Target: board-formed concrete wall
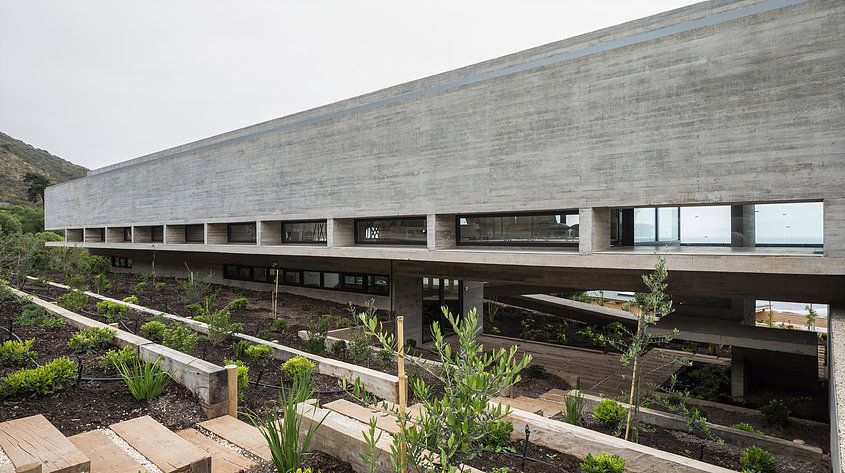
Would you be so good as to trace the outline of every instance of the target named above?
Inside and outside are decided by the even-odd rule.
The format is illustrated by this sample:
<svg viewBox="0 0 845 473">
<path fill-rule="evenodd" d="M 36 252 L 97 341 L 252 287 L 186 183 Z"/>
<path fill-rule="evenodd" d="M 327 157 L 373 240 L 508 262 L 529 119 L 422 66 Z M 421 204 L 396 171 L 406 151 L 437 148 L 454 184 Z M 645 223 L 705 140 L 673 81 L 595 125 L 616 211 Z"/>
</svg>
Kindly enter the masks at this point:
<svg viewBox="0 0 845 473">
<path fill-rule="evenodd" d="M 256 219 L 307 219 L 628 206 L 758 202 L 841 199 L 845 196 L 845 92 L 841 73 L 845 68 L 845 3 L 835 0 L 714 1 L 695 5 L 415 81 L 93 171 L 88 177 L 46 189 L 46 228 L 186 223 Z M 826 219 L 824 230 L 834 236 L 845 223 Z"/>
</svg>

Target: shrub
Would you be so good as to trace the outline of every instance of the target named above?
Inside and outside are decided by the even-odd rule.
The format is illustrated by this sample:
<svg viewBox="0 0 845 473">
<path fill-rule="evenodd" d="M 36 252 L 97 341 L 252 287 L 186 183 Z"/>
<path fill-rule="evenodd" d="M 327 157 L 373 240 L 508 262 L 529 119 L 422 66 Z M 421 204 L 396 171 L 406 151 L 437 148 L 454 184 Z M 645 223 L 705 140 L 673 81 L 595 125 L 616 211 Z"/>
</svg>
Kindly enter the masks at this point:
<svg viewBox="0 0 845 473">
<path fill-rule="evenodd" d="M 605 452 L 601 452 L 594 455 L 592 454 L 587 454 L 580 466 L 582 473 L 623 473 L 625 466 L 625 459 L 618 455 L 612 455 Z"/>
<path fill-rule="evenodd" d="M 309 320 L 307 324 L 308 326 L 307 332 L 308 338 L 303 341 L 303 348 L 306 352 L 321 356 L 326 353 L 325 343 L 329 326 L 329 319 L 325 317 L 322 317 L 317 320 Z"/>
<path fill-rule="evenodd" d="M 210 281 L 214 274 L 211 271 L 204 279 L 196 278 L 192 271 L 189 279 L 181 280 L 176 280 L 182 290 L 182 296 L 186 303 L 190 304 L 197 303 L 204 300 L 212 291 L 213 286 Z"/>
<path fill-rule="evenodd" d="M 139 301 L 137 297 L 137 296 L 131 295 L 121 300 L 124 302 L 125 302 L 138 305 Z"/>
<path fill-rule="evenodd" d="M 267 346 L 263 345 L 250 345 L 246 350 L 246 355 L 252 359 L 254 363 L 259 364 L 263 366 L 272 358 L 274 351 L 273 349 Z"/>
<path fill-rule="evenodd" d="M 75 353 L 89 353 L 101 350 L 108 346 L 109 341 L 113 339 L 116 333 L 115 329 L 96 327 L 89 327 L 79 331 L 73 335 L 67 345 L 73 349 Z"/>
<path fill-rule="evenodd" d="M 347 317 L 338 317 L 334 319 L 335 327 L 339 329 L 342 328 L 349 328 L 353 326 L 353 320 Z"/>
<path fill-rule="evenodd" d="M 166 288 L 166 284 L 162 282 L 163 283 L 157 283 L 155 286 L 155 290 L 161 293 L 165 292 Z"/>
<path fill-rule="evenodd" d="M 243 298 L 238 298 L 231 301 L 228 305 L 228 309 L 233 310 L 242 310 L 247 309 L 248 303 L 247 299 L 242 297 Z"/>
<path fill-rule="evenodd" d="M 56 358 L 46 365 L 31 369 L 22 369 L 14 372 L 5 377 L 0 384 L 0 393 L 4 396 L 29 395 L 34 396 L 51 394 L 61 389 L 66 381 L 75 375 L 77 364 L 66 357 Z"/>
<path fill-rule="evenodd" d="M 274 332 L 278 332 L 279 333 L 287 331 L 287 323 L 286 319 L 280 318 L 273 320 L 270 330 Z"/>
<path fill-rule="evenodd" d="M 767 451 L 755 446 L 751 446 L 743 451 L 740 458 L 740 463 L 743 472 L 752 473 L 774 473 L 776 470 L 776 463 L 772 456 Z"/>
<path fill-rule="evenodd" d="M 382 365 L 383 369 L 387 369 L 390 365 L 390 364 L 393 359 L 393 351 L 387 349 L 383 349 L 378 351 L 376 355 Z"/>
<path fill-rule="evenodd" d="M 302 356 L 297 356 L 288 360 L 281 366 L 281 370 L 293 378 L 312 372 L 316 366 L 313 362 Z"/>
<path fill-rule="evenodd" d="M 272 340 L 273 337 L 272 332 L 268 331 L 270 330 L 263 329 L 261 330 L 260 330 L 256 333 L 256 337 L 261 339 L 264 340 Z"/>
<path fill-rule="evenodd" d="M 199 340 L 199 334 L 195 332 L 186 326 L 182 325 L 173 325 L 165 330 L 162 335 L 162 344 L 167 347 L 174 349 L 187 354 L 191 354 L 195 349 Z"/>
<path fill-rule="evenodd" d="M 45 317 L 46 313 L 43 308 L 35 304 L 27 304 L 22 309 L 21 313 L 14 321 L 14 325 L 21 326 L 33 326 L 40 325 Z"/>
<path fill-rule="evenodd" d="M 122 304 L 110 301 L 103 301 L 96 304 L 98 312 L 106 318 L 107 322 L 118 322 L 122 319 L 129 307 Z"/>
<path fill-rule="evenodd" d="M 370 338 L 364 333 L 359 331 L 355 331 L 350 334 L 348 347 L 351 360 L 356 364 L 362 366 L 369 365 L 369 361 L 371 352 L 370 347 Z"/>
<path fill-rule="evenodd" d="M 199 303 L 193 303 L 185 306 L 185 308 L 191 315 L 191 316 L 195 318 L 204 314 L 206 309 Z"/>
<path fill-rule="evenodd" d="M 574 395 L 565 394 L 564 399 L 565 412 L 564 413 L 564 421 L 570 424 L 579 426 L 582 425 L 581 419 L 581 415 L 585 403 L 584 398 L 580 391 L 576 391 Z"/>
<path fill-rule="evenodd" d="M 238 390 L 237 395 L 239 403 L 244 401 L 245 396 L 245 392 L 248 387 L 248 374 L 249 368 L 240 360 L 224 360 L 224 365 L 233 365 L 237 366 L 237 386 Z"/>
<path fill-rule="evenodd" d="M 193 320 L 198 321 L 196 322 L 208 323 L 208 318 L 203 315 L 200 315 L 193 317 Z"/>
<path fill-rule="evenodd" d="M 105 354 L 100 357 L 100 367 L 106 371 L 117 368 L 119 364 L 127 365 L 134 362 L 137 357 L 135 350 L 132 347 L 128 346 L 120 350 L 114 349 L 108 350 Z"/>
<path fill-rule="evenodd" d="M 103 274 L 98 274 L 94 279 L 94 284 L 97 290 L 97 294 L 102 294 L 111 290 L 112 284 L 107 277 Z"/>
<path fill-rule="evenodd" d="M 607 426 L 615 429 L 615 434 L 618 436 L 621 424 L 625 421 L 627 414 L 627 409 L 617 402 L 610 399 L 603 399 L 598 403 L 594 409 L 593 414 L 595 418 L 603 423 Z"/>
<path fill-rule="evenodd" d="M 76 291 L 72 291 L 59 297 L 58 302 L 61 307 L 73 312 L 78 312 L 84 308 L 88 304 L 89 297 L 82 292 Z"/>
<path fill-rule="evenodd" d="M 155 363 L 144 362 L 136 358 L 130 365 L 121 363 L 116 366 L 117 369 L 130 391 L 133 397 L 140 400 L 150 400 L 160 395 L 172 379 L 172 375 L 160 369 L 161 358 L 158 358 Z"/>
<path fill-rule="evenodd" d="M 765 434 L 761 431 L 756 429 L 750 425 L 746 423 L 740 423 L 729 426 L 731 427 L 731 428 L 757 434 L 763 435 Z"/>
<path fill-rule="evenodd" d="M 238 323 L 230 323 L 230 312 L 226 309 L 221 309 L 207 313 L 208 335 L 211 343 L 217 345 L 225 340 L 230 339 L 236 333 L 242 331 L 242 325 Z"/>
<path fill-rule="evenodd" d="M 510 436 L 514 429 L 513 424 L 507 421 L 498 421 L 490 424 L 489 431 L 485 432 L 481 439 L 481 443 L 487 448 L 497 449 L 503 447 L 505 443 L 509 440 Z"/>
<path fill-rule="evenodd" d="M 692 396 L 701 399 L 717 402 L 724 399 L 730 385 L 730 379 L 728 373 L 728 366 L 720 364 L 710 364 L 702 368 L 690 371 L 688 377 L 691 385 L 690 392 Z"/>
<path fill-rule="evenodd" d="M 778 426 L 782 426 L 787 423 L 791 410 L 787 407 L 783 401 L 773 399 L 768 402 L 759 408 L 761 414 L 764 422 L 769 425 Z"/>
<path fill-rule="evenodd" d="M 346 341 L 342 340 L 338 340 L 331 345 L 330 351 L 336 356 L 342 356 L 346 350 L 347 346 Z"/>
<path fill-rule="evenodd" d="M 85 291 L 89 288 L 85 283 L 85 277 L 80 274 L 69 274 L 71 275 L 66 275 L 65 280 L 66 284 L 72 289 L 76 291 Z"/>
<path fill-rule="evenodd" d="M 0 344 L 0 366 L 24 366 L 28 360 L 36 358 L 37 353 L 31 350 L 35 339 L 29 339 L 22 342 L 10 340 Z"/>
<path fill-rule="evenodd" d="M 527 377 L 532 378 L 541 378 L 545 375 L 545 370 L 544 365 L 538 364 L 533 364 L 525 368 L 525 373 Z"/>
<path fill-rule="evenodd" d="M 241 360 L 247 358 L 247 349 L 252 345 L 249 341 L 245 340 L 238 340 L 233 342 L 231 348 L 235 359 L 239 359 Z"/>
<path fill-rule="evenodd" d="M 142 294 L 146 288 L 147 284 L 147 283 L 142 281 L 135 285 L 132 290 L 135 294 Z"/>
<path fill-rule="evenodd" d="M 152 320 L 143 324 L 140 328 L 140 330 L 149 340 L 156 341 L 160 339 L 167 328 L 166 324 L 156 320 Z"/>
</svg>

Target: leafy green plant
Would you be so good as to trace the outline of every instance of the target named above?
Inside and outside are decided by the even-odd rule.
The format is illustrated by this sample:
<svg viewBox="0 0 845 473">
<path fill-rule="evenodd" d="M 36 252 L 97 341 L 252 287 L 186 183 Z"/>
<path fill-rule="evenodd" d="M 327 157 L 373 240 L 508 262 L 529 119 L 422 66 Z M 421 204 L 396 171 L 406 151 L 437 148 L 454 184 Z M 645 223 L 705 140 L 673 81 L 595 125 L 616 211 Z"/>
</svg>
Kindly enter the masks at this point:
<svg viewBox="0 0 845 473">
<path fill-rule="evenodd" d="M 155 284 L 155 290 L 160 293 L 164 293 L 166 289 L 166 284 L 162 282 Z"/>
<path fill-rule="evenodd" d="M 21 314 L 16 317 L 13 322 L 15 326 L 35 326 L 40 325 L 51 329 L 60 328 L 66 325 L 64 321 L 47 313 L 43 308 L 35 304 L 26 304 L 23 308 Z"/>
<path fill-rule="evenodd" d="M 27 395 L 34 396 L 51 394 L 63 388 L 66 381 L 73 377 L 77 369 L 77 364 L 66 357 L 62 357 L 53 360 L 45 365 L 30 369 L 21 369 L 6 376 L 0 383 L 0 394 L 7 396 Z"/>
<path fill-rule="evenodd" d="M 247 355 L 247 349 L 252 345 L 249 341 L 245 340 L 237 340 L 233 342 L 231 348 L 235 359 L 239 359 L 241 360 L 246 359 Z"/>
<path fill-rule="evenodd" d="M 73 335 L 67 345 L 73 349 L 75 353 L 89 353 L 98 351 L 104 349 L 115 336 L 116 330 L 108 328 L 96 327 L 89 327 L 79 331 Z"/>
<path fill-rule="evenodd" d="M 545 369 L 544 365 L 540 364 L 532 364 L 525 368 L 525 374 L 528 378 L 532 378 L 536 379 L 544 377 L 545 373 Z"/>
<path fill-rule="evenodd" d="M 243 402 L 249 382 L 248 379 L 248 374 L 249 368 L 240 360 L 224 360 L 224 365 L 233 365 L 237 366 L 237 383 L 238 393 L 237 391 L 238 403 Z"/>
<path fill-rule="evenodd" d="M 729 390 L 730 384 L 730 378 L 728 374 L 729 366 L 726 364 L 715 364 L 710 364 L 698 369 L 691 370 L 687 375 L 690 387 L 690 394 L 694 397 L 701 399 L 718 402 L 726 399 L 726 394 Z"/>
<path fill-rule="evenodd" d="M 119 322 L 124 316 L 129 307 L 120 303 L 109 301 L 101 301 L 96 304 L 98 312 L 99 313 L 104 316 L 108 323 Z"/>
<path fill-rule="evenodd" d="M 251 345 L 246 349 L 245 354 L 251 358 L 255 364 L 263 366 L 266 365 L 273 356 L 274 350 L 270 347 L 263 345 Z"/>
<path fill-rule="evenodd" d="M 365 441 L 369 448 L 369 452 L 360 453 L 358 454 L 360 458 L 369 464 L 370 468 L 370 473 L 375 473 L 377 469 L 377 465 L 381 455 L 381 451 L 377 444 L 380 441 L 383 431 L 377 428 L 377 421 L 376 417 L 371 417 L 369 424 L 369 430 L 362 432 Z M 377 431 L 379 435 L 375 435 Z"/>
<path fill-rule="evenodd" d="M 496 450 L 502 448 L 506 442 L 510 439 L 510 436 L 514 429 L 513 424 L 510 422 L 504 420 L 492 423 L 488 431 L 481 437 L 481 442 L 486 448 Z"/>
<path fill-rule="evenodd" d="M 121 301 L 137 305 L 139 302 L 138 298 L 136 297 L 137 296 L 131 295 L 126 297 Z"/>
<path fill-rule="evenodd" d="M 135 361 L 137 357 L 136 351 L 131 346 L 127 346 L 120 350 L 114 349 L 108 350 L 105 354 L 100 357 L 100 366 L 102 369 L 107 371 L 113 369 L 117 369 L 119 364 L 127 365 Z"/>
<path fill-rule="evenodd" d="M 334 319 L 334 323 L 335 327 L 339 329 L 342 328 L 349 328 L 353 326 L 353 320 L 347 317 L 335 317 Z"/>
<path fill-rule="evenodd" d="M 187 354 L 193 353 L 199 341 L 199 334 L 195 332 L 185 325 L 175 324 L 166 328 L 162 335 L 162 344 L 165 346 Z"/>
<path fill-rule="evenodd" d="M 563 414 L 564 418 L 564 422 L 574 425 L 580 426 L 582 425 L 581 416 L 585 403 L 584 397 L 580 391 L 575 391 L 575 394 L 568 393 L 564 395 L 564 404 L 565 410 Z"/>
<path fill-rule="evenodd" d="M 102 294 L 111 290 L 112 284 L 106 276 L 105 274 L 97 274 L 94 279 L 94 284 L 96 288 L 98 294 Z"/>
<path fill-rule="evenodd" d="M 211 311 L 206 314 L 208 327 L 208 335 L 212 344 L 218 345 L 224 341 L 231 338 L 236 333 L 242 332 L 243 328 L 240 323 L 230 323 L 230 311 L 226 309 L 219 309 L 215 311 Z"/>
<path fill-rule="evenodd" d="M 330 349 L 331 353 L 339 357 L 341 356 L 346 352 L 347 344 L 345 340 L 337 340 L 332 344 Z"/>
<path fill-rule="evenodd" d="M 782 426 L 786 424 L 789 418 L 791 411 L 782 400 L 773 399 L 768 402 L 759 408 L 763 420 L 767 425 Z"/>
<path fill-rule="evenodd" d="M 0 344 L 0 366 L 24 366 L 26 362 L 37 357 L 37 353 L 31 349 L 35 339 L 29 339 L 22 342 L 13 340 L 9 340 Z"/>
<path fill-rule="evenodd" d="M 200 302 L 206 299 L 209 295 L 213 293 L 213 285 L 210 281 L 213 276 L 213 272 L 209 272 L 208 275 L 203 278 L 195 277 L 195 273 L 189 271 L 189 278 L 183 280 L 178 278 L 177 282 L 182 290 L 182 297 L 187 304 L 189 305 Z"/>
<path fill-rule="evenodd" d="M 325 355 L 326 351 L 325 341 L 326 342 L 330 319 L 322 316 L 319 320 L 309 320 L 307 323 L 307 339 L 303 341 L 303 350 L 310 353 L 320 356 Z"/>
<path fill-rule="evenodd" d="M 87 304 L 90 297 L 79 291 L 72 291 L 59 297 L 58 304 L 62 307 L 73 312 L 80 312 Z"/>
<path fill-rule="evenodd" d="M 273 339 L 273 337 L 272 332 L 266 329 L 261 329 L 263 330 L 259 330 L 256 334 L 256 337 L 265 340 L 269 341 Z"/>
<path fill-rule="evenodd" d="M 774 473 L 777 468 L 774 458 L 767 451 L 755 446 L 750 446 L 743 451 L 740 458 L 740 464 L 744 473 Z"/>
<path fill-rule="evenodd" d="M 604 452 L 594 454 L 587 454 L 580 466 L 582 473 L 622 473 L 624 470 L 626 462 L 620 455 L 614 455 Z"/>
<path fill-rule="evenodd" d="M 241 297 L 243 298 L 238 298 L 231 301 L 229 303 L 227 306 L 228 309 L 233 310 L 243 310 L 247 309 L 248 305 L 248 299 Z"/>
<path fill-rule="evenodd" d="M 147 286 L 147 283 L 142 281 L 138 283 L 133 287 L 132 292 L 133 292 L 137 295 L 139 295 L 143 294 Z"/>
<path fill-rule="evenodd" d="M 287 323 L 286 319 L 281 318 L 278 318 L 272 321 L 270 331 L 279 333 L 287 331 Z"/>
<path fill-rule="evenodd" d="M 70 274 L 65 276 L 65 281 L 68 286 L 75 291 L 82 292 L 86 291 L 88 288 L 84 276 L 80 274 Z"/>
<path fill-rule="evenodd" d="M 150 400 L 159 396 L 170 382 L 173 378 L 169 373 L 161 369 L 161 358 L 159 358 L 153 363 L 149 363 L 135 358 L 131 364 L 125 363 L 119 363 L 116 367 L 120 375 L 123 379 L 130 391 L 133 397 L 140 400 Z"/>
<path fill-rule="evenodd" d="M 628 410 L 619 403 L 611 399 L 602 399 L 595 407 L 593 411 L 593 416 L 607 426 L 613 428 L 615 436 L 621 434 L 621 427 L 624 422 L 628 412 Z"/>
<path fill-rule="evenodd" d="M 195 317 L 201 316 L 205 314 L 205 310 L 204 306 L 200 303 L 193 303 L 185 306 L 185 309 L 190 313 L 192 317 L 197 318 Z"/>
<path fill-rule="evenodd" d="M 806 321 L 807 330 L 811 330 L 815 322 L 817 317 L 817 313 L 812 306 L 808 305 L 804 307 L 808 312 L 806 316 L 805 315 Z"/>
<path fill-rule="evenodd" d="M 757 434 L 762 435 L 766 435 L 761 431 L 756 429 L 752 426 L 747 423 L 739 423 L 730 426 L 730 428 Z"/>
<path fill-rule="evenodd" d="M 310 375 L 316 366 L 313 362 L 302 356 L 297 356 L 288 360 L 282 364 L 281 369 L 283 372 L 294 378 L 305 376 L 306 374 Z"/>
<path fill-rule="evenodd" d="M 145 337 L 152 341 L 158 341 L 162 337 L 164 333 L 167 328 L 166 324 L 159 321 L 154 320 L 145 323 L 140 327 L 140 331 L 144 334 Z"/>
<path fill-rule="evenodd" d="M 394 355 L 392 351 L 387 349 L 382 349 L 377 352 L 376 355 L 378 359 L 382 366 L 382 369 L 387 369 L 392 361 Z"/>
<path fill-rule="evenodd" d="M 353 363 L 362 366 L 369 366 L 369 361 L 371 353 L 370 344 L 370 337 L 361 331 L 356 330 L 350 333 L 348 347 L 350 357 Z"/>
</svg>

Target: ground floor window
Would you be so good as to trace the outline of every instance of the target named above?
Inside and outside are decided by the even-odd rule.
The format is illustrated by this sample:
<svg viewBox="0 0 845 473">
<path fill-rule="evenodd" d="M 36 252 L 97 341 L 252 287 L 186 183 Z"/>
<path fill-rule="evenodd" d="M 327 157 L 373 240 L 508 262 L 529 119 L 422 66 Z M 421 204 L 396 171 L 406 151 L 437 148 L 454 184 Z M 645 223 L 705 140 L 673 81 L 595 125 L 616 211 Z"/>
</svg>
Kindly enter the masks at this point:
<svg viewBox="0 0 845 473">
<path fill-rule="evenodd" d="M 446 306 L 453 315 L 461 315 L 462 307 L 463 281 L 452 279 L 430 278 L 423 278 L 423 342 L 432 341 L 431 327 L 434 322 L 438 322 L 442 333 L 446 335 L 453 333 L 451 325 L 442 312 L 442 307 Z"/>
<path fill-rule="evenodd" d="M 385 275 L 334 272 L 292 269 L 283 269 L 226 264 L 222 266 L 224 279 L 240 280 L 272 284 L 276 283 L 276 272 L 278 272 L 279 284 L 283 285 L 308 287 L 385 296 L 389 296 L 389 277 Z"/>
<path fill-rule="evenodd" d="M 126 268 L 132 268 L 132 257 L 115 256 L 111 256 L 111 262 L 113 267 Z"/>
</svg>

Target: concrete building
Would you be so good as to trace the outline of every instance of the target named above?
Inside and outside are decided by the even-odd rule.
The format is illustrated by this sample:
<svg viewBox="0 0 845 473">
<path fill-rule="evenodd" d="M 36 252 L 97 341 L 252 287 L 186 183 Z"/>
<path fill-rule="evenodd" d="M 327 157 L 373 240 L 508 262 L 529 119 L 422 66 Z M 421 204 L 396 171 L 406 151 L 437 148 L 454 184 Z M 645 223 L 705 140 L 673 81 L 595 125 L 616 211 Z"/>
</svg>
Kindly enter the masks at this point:
<svg viewBox="0 0 845 473">
<path fill-rule="evenodd" d="M 199 273 L 212 272 L 217 281 L 262 289 L 278 275 L 286 291 L 346 302 L 376 298 L 378 305 L 406 316 L 408 338 L 423 340 L 441 302 L 459 310 L 480 306 L 483 294 L 520 295 L 567 289 L 643 290 L 640 275 L 654 267 L 653 251 L 669 243 L 670 290 L 680 309 L 664 321 L 706 341 L 715 335 L 732 337 L 734 393 L 741 398 L 750 371 L 764 374 L 776 350 L 779 370 L 815 379 L 815 342 L 800 334 L 751 327 L 755 298 L 831 304 L 831 398 L 842 398 L 841 324 L 845 318 L 845 68 L 845 2 L 833 0 L 712 0 L 392 87 L 92 171 L 87 177 L 47 188 L 45 198 L 46 228 L 66 230 L 67 244 L 111 257 L 115 266 L 164 274 L 184 277 L 186 264 Z M 780 204 L 816 206 L 820 241 L 791 241 L 786 232 L 798 224 L 783 213 L 783 245 L 761 237 L 761 211 Z M 721 236 L 708 240 L 684 235 L 698 216 L 722 214 Z M 838 422 L 833 422 L 834 464 L 838 468 Z"/>
</svg>

